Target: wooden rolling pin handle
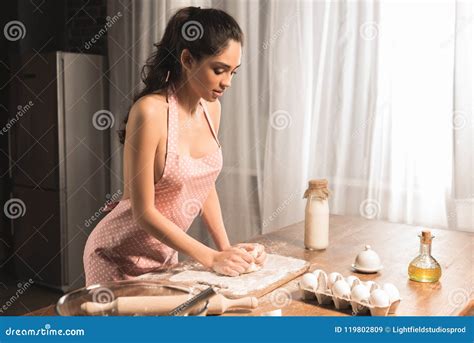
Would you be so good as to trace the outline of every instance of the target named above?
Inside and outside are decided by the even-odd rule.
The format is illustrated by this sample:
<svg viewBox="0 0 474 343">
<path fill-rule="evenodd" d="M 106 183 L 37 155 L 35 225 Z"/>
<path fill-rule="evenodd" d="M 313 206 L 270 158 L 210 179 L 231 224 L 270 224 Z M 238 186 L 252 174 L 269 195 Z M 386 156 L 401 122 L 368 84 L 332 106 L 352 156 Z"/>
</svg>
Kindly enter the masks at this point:
<svg viewBox="0 0 474 343">
<path fill-rule="evenodd" d="M 219 294 L 211 298 L 208 311 L 209 314 L 221 314 L 229 310 L 238 308 L 245 309 L 254 309 L 258 307 L 258 302 L 257 298 L 253 297 L 247 297 L 236 299 L 229 299 L 220 294 Z"/>
<path fill-rule="evenodd" d="M 111 310 L 115 308 L 116 306 L 116 302 L 114 299 L 114 301 L 106 303 L 88 302 L 81 304 L 81 309 L 88 314 L 93 315 L 98 315 Z"/>
</svg>

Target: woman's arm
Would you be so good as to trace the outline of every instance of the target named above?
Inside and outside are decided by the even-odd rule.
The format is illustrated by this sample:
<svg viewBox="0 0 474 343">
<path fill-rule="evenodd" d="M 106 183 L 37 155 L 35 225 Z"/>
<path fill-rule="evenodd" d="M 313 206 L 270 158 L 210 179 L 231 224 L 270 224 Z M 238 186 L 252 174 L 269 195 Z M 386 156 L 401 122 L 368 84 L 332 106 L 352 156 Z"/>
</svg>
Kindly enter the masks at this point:
<svg viewBox="0 0 474 343">
<path fill-rule="evenodd" d="M 202 213 L 202 217 L 218 249 L 221 251 L 228 249 L 230 246 L 229 240 L 226 232 L 224 224 L 220 205 L 216 189 L 214 184 L 203 206 Z"/>
<path fill-rule="evenodd" d="M 162 134 L 160 133 L 166 125 L 167 119 L 167 106 L 155 98 L 144 97 L 132 107 L 127 126 L 127 137 L 125 142 L 124 153 L 129 158 L 128 170 L 131 176 L 129 182 L 130 196 L 134 220 L 145 230 L 160 241 L 174 249 L 194 258 L 206 267 L 211 267 L 218 252 L 208 247 L 190 236 L 159 212 L 155 206 L 154 163 L 156 151 Z"/>
</svg>

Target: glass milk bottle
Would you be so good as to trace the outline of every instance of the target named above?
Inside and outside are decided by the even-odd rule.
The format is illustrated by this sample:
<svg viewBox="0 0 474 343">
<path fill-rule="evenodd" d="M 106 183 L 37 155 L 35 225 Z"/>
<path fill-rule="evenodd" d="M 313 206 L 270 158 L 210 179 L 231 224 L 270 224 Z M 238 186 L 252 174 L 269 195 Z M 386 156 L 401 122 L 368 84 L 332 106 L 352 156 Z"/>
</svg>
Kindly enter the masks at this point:
<svg viewBox="0 0 474 343">
<path fill-rule="evenodd" d="M 320 250 L 328 248 L 329 230 L 329 211 L 328 198 L 329 194 L 328 185 L 328 181 L 324 179 L 317 179 L 315 180 L 310 180 L 308 188 L 304 194 L 304 198 L 307 198 L 307 202 L 305 210 L 305 233 L 304 242 L 306 249 L 313 250 Z"/>
</svg>

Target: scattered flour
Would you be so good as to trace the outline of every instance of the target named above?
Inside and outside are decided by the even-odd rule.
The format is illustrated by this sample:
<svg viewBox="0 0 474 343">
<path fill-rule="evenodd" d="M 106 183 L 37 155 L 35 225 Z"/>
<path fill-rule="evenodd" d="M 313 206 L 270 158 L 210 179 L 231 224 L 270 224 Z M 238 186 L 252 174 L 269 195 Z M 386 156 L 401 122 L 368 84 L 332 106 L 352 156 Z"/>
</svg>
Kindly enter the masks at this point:
<svg viewBox="0 0 474 343">
<path fill-rule="evenodd" d="M 222 294 L 231 294 L 234 296 L 244 296 L 252 292 L 263 289 L 284 278 L 289 274 L 296 272 L 309 265 L 306 261 L 289 257 L 271 254 L 267 254 L 267 258 L 263 268 L 255 272 L 247 274 L 243 274 L 237 277 L 222 276 L 209 271 L 197 270 L 186 270 L 172 276 L 169 281 L 174 282 L 198 283 L 216 286 L 222 289 Z"/>
</svg>

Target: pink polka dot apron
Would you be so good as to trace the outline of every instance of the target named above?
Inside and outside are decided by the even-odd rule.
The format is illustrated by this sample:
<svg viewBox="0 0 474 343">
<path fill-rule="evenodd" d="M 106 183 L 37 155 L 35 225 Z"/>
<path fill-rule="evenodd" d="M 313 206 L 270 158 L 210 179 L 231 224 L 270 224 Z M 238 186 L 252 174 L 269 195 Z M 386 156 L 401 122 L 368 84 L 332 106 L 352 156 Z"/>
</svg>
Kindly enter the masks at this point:
<svg viewBox="0 0 474 343">
<path fill-rule="evenodd" d="M 130 199 L 124 199 L 110 205 L 105 210 L 112 210 L 98 224 L 91 233 L 86 244 L 83 259 L 87 285 L 108 281 L 128 279 L 156 270 L 168 267 L 178 262 L 177 251 L 164 244 L 141 228 L 133 219 Z M 179 127 L 178 106 L 175 94 L 169 90 L 168 95 L 168 127 L 167 150 L 163 175 L 155 185 L 155 207 L 165 216 L 184 231 L 188 230 L 194 219 L 199 213 L 222 168 L 223 159 L 221 147 L 209 116 L 208 110 L 205 102 L 201 100 L 199 110 L 204 112 L 207 121 L 212 134 L 218 145 L 218 149 L 201 158 L 193 158 L 189 156 L 180 156 L 178 148 Z"/>
</svg>

